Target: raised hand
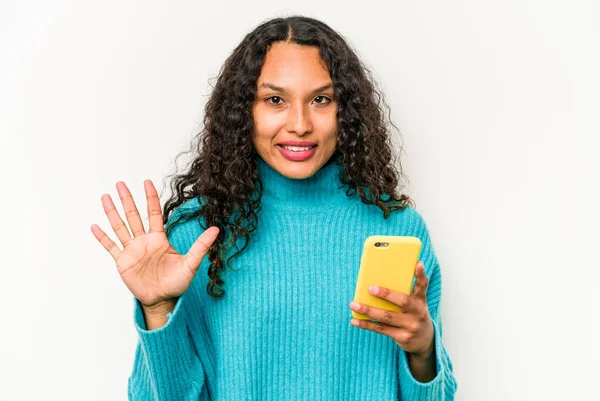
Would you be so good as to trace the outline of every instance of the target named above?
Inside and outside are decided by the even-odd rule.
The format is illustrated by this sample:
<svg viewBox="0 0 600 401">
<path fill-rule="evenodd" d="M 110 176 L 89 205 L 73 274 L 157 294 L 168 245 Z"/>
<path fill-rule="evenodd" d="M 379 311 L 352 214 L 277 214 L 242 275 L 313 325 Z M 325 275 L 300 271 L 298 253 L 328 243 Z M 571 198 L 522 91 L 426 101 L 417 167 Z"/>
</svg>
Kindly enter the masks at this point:
<svg viewBox="0 0 600 401">
<path fill-rule="evenodd" d="M 140 215 L 129 190 L 123 182 L 117 182 L 116 187 L 123 206 L 129 229 L 124 222 L 115 207 L 110 195 L 104 194 L 101 199 L 104 210 L 115 233 L 124 249 L 120 249 L 95 223 L 90 227 L 96 238 L 115 260 L 118 271 L 126 286 L 145 308 L 152 309 L 159 305 L 175 300 L 188 289 L 203 258 L 219 233 L 219 229 L 213 226 L 204 231 L 192 246 L 186 255 L 179 254 L 170 244 L 163 228 L 163 219 L 157 192 L 151 180 L 145 180 L 144 184 L 149 218 L 149 231 L 145 231 Z"/>
</svg>

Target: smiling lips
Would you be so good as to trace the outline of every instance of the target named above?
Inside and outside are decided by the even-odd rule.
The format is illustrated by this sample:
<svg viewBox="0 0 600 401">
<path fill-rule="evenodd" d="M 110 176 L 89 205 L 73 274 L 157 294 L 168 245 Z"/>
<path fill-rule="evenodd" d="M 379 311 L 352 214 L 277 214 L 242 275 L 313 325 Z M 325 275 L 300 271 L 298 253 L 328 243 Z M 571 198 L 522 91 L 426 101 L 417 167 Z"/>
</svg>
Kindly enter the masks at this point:
<svg viewBox="0 0 600 401">
<path fill-rule="evenodd" d="M 312 147 L 316 145 L 316 143 L 312 142 L 308 142 L 306 141 L 302 142 L 290 141 L 286 141 L 278 144 L 278 145 L 282 146 L 286 146 L 305 147 Z"/>
<path fill-rule="evenodd" d="M 286 142 L 277 145 L 278 149 L 285 158 L 292 161 L 302 161 L 307 159 L 311 157 L 315 154 L 317 145 L 313 143 L 307 142 Z"/>
</svg>

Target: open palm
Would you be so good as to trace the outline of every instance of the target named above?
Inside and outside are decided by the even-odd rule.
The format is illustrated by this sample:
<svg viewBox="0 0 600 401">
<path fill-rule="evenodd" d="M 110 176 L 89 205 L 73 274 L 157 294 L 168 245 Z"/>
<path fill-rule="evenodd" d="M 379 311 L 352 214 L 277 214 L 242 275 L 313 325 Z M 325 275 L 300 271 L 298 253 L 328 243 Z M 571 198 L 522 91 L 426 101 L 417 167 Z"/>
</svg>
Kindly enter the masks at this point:
<svg viewBox="0 0 600 401">
<path fill-rule="evenodd" d="M 129 227 L 128 229 L 115 207 L 109 194 L 102 195 L 102 205 L 112 227 L 123 248 L 122 250 L 95 224 L 90 227 L 96 238 L 111 255 L 115 261 L 119 273 L 124 283 L 141 304 L 150 308 L 163 302 L 175 299 L 183 294 L 189 287 L 197 271 L 200 264 L 219 232 L 218 227 L 210 227 L 199 236 L 186 255 L 179 254 L 170 244 L 163 228 L 163 219 L 157 192 L 151 181 L 146 179 L 144 186 L 147 200 L 149 223 L 149 231 L 145 230 L 137 208 L 129 190 L 123 182 L 118 182 L 116 186 L 121 200 Z"/>
</svg>

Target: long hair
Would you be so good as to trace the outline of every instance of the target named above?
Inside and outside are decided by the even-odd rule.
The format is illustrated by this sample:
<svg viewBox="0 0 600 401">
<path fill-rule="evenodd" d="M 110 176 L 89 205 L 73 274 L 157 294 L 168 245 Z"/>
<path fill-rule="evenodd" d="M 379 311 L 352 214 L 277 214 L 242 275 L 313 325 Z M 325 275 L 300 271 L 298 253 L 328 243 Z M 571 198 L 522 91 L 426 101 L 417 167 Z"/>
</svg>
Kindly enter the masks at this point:
<svg viewBox="0 0 600 401">
<path fill-rule="evenodd" d="M 397 169 L 388 128 L 394 124 L 389 119 L 389 109 L 368 70 L 341 35 L 319 20 L 301 16 L 268 19 L 246 35 L 222 66 L 205 109 L 203 127 L 194 140 L 192 147 L 192 159 L 183 172 L 172 174 L 170 184 L 171 194 L 164 206 L 164 224 L 168 222 L 167 233 L 182 222 L 203 217 L 206 225 L 219 227 L 219 234 L 207 253 L 209 261 L 207 292 L 211 297 L 220 298 L 225 294 L 220 273 L 224 267 L 223 257 L 230 246 L 235 246 L 237 250 L 226 262 L 230 269 L 229 261 L 245 249 L 251 234 L 257 228 L 263 185 L 257 171 L 256 154 L 252 137 L 254 123 L 251 110 L 257 92 L 257 83 L 266 54 L 273 43 L 282 41 L 304 46 L 318 47 L 320 57 L 328 68 L 334 87 L 334 96 L 337 103 L 337 145 L 332 159 L 341 166 L 340 179 L 348 196 L 358 194 L 363 203 L 375 205 L 383 210 L 384 219 L 392 212 L 415 204 L 409 197 L 398 193 L 399 178 L 404 177 L 401 166 Z M 202 200 L 200 209 L 178 214 L 176 221 L 169 221 L 171 213 L 186 201 L 197 197 Z M 243 247 L 238 249 L 236 242 L 241 235 L 245 238 Z M 388 119 L 383 111 L 388 110 Z"/>
</svg>

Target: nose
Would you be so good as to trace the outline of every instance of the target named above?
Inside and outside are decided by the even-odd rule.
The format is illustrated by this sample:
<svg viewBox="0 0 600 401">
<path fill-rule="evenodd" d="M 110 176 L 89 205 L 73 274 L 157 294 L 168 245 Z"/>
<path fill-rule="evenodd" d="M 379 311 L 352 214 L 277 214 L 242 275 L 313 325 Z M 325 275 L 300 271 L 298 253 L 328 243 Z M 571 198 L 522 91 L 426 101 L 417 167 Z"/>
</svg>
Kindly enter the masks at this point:
<svg viewBox="0 0 600 401">
<path fill-rule="evenodd" d="M 295 103 L 290 107 L 287 120 L 286 128 L 288 132 L 292 132 L 300 136 L 304 135 L 306 133 L 311 132 L 313 128 L 312 125 L 310 113 L 310 108 L 300 103 Z"/>
</svg>

